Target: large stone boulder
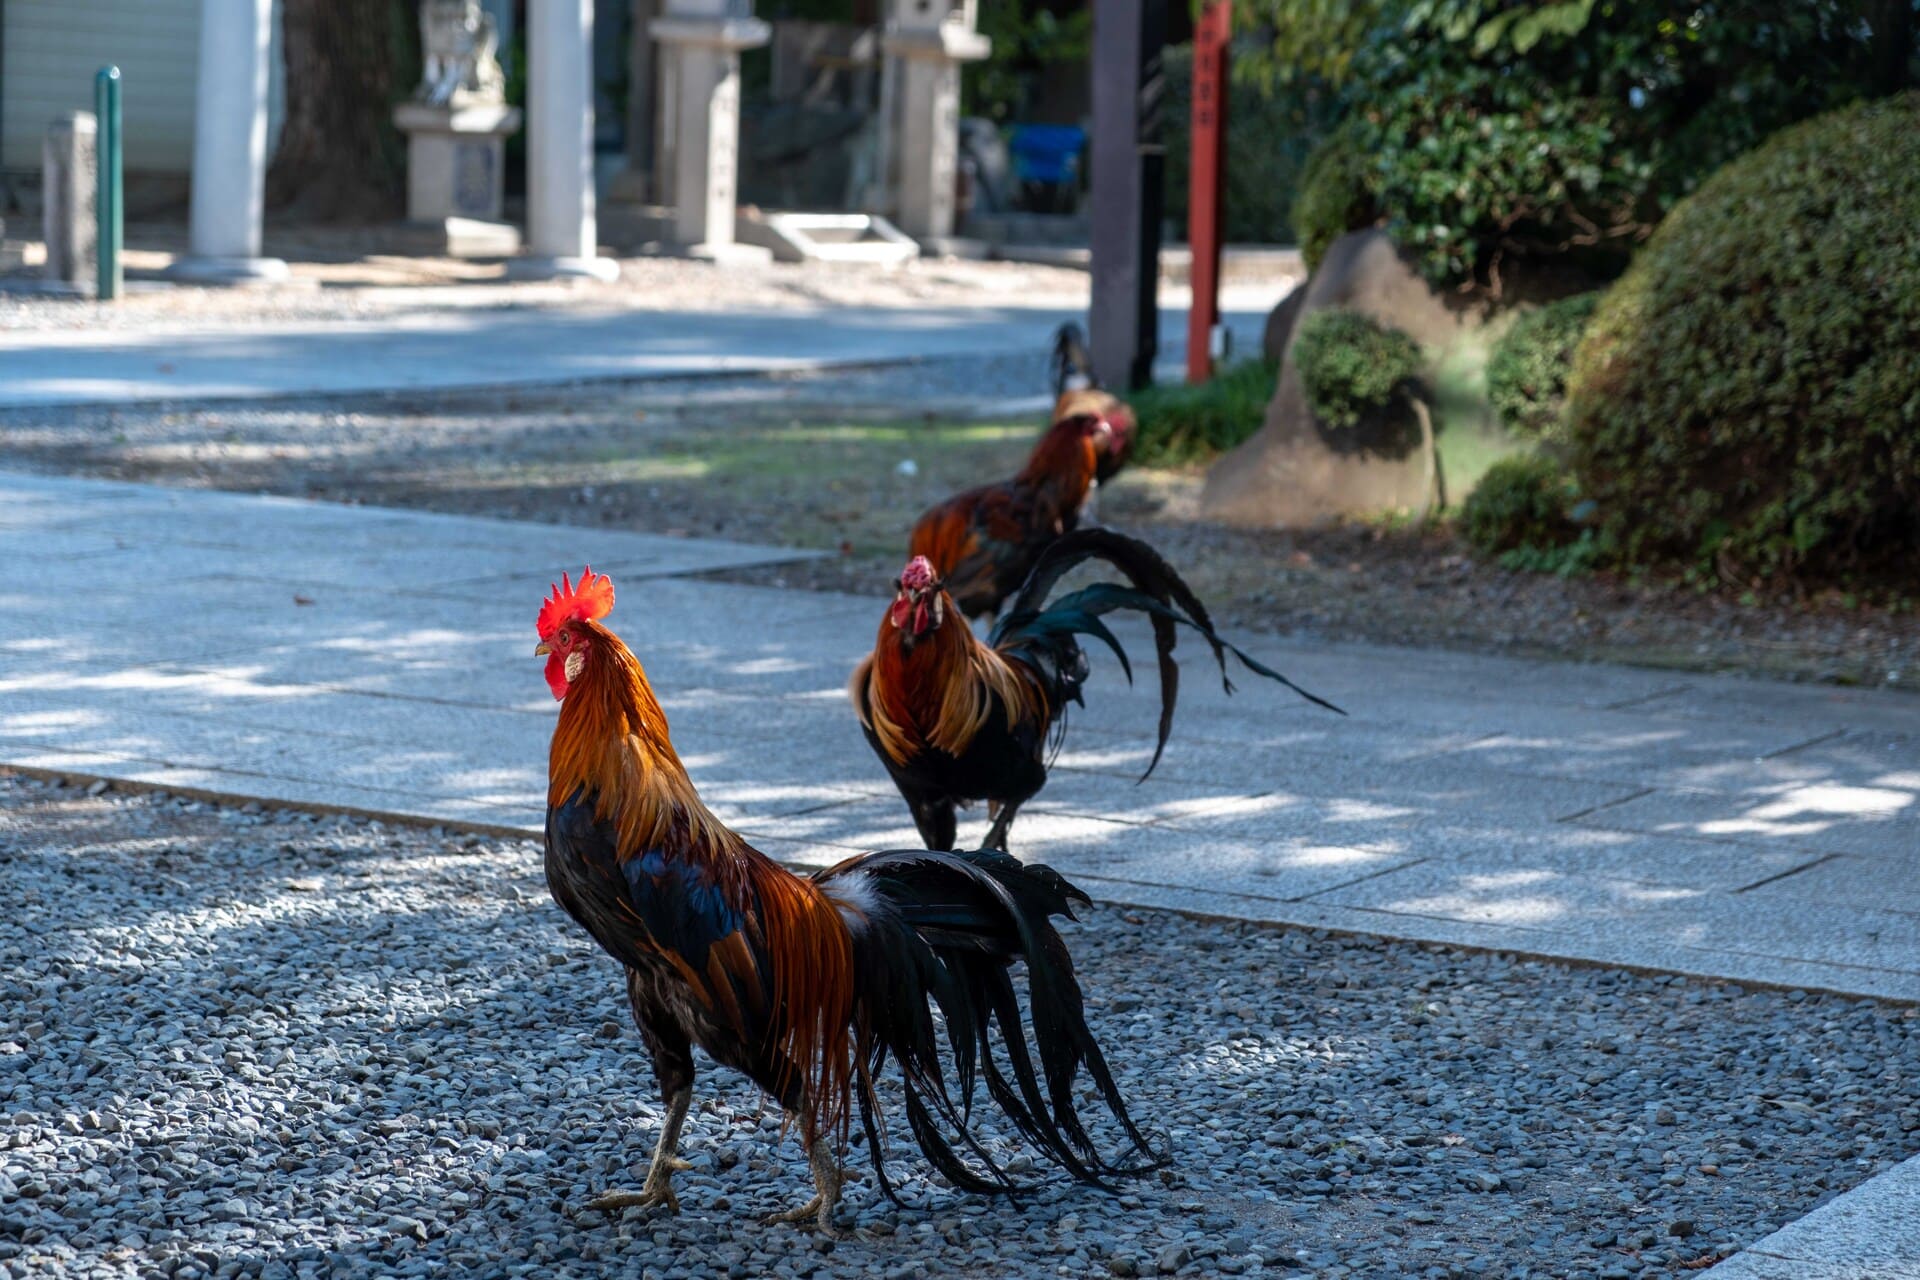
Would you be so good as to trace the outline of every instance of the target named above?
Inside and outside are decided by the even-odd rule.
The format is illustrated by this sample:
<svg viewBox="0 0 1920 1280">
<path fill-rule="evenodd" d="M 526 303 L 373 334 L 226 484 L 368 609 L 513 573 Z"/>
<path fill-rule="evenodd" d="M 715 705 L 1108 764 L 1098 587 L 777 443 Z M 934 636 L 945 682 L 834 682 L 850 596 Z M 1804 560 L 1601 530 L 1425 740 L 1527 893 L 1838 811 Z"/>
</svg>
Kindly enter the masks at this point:
<svg viewBox="0 0 1920 1280">
<path fill-rule="evenodd" d="M 1261 431 L 1217 461 L 1209 472 L 1201 500 L 1204 515 L 1233 525 L 1304 528 L 1350 515 L 1386 509 L 1403 509 L 1424 514 L 1434 502 L 1435 487 L 1430 462 L 1418 433 L 1391 431 L 1357 448 L 1352 438 L 1329 432 L 1309 410 L 1293 352 L 1301 321 L 1318 310 L 1345 307 L 1406 333 L 1428 350 L 1443 351 L 1460 341 L 1472 323 L 1448 305 L 1406 261 L 1384 231 L 1369 229 L 1350 233 L 1335 241 L 1309 281 L 1281 304 L 1291 314 L 1270 320 L 1269 333 L 1284 326 L 1284 350 L 1276 388 Z"/>
<path fill-rule="evenodd" d="M 1271 311 L 1263 328 L 1262 353 L 1265 358 L 1277 363 L 1283 360 L 1301 309 L 1308 292 L 1308 281 L 1302 280 Z"/>
</svg>

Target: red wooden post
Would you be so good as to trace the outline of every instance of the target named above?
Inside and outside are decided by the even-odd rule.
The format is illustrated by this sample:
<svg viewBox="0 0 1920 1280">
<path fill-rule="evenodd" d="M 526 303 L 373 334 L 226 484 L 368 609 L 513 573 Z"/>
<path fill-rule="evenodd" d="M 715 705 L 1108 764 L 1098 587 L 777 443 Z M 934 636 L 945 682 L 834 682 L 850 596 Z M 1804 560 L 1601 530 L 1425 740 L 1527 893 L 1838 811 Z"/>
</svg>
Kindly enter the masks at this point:
<svg viewBox="0 0 1920 1280">
<path fill-rule="evenodd" d="M 1227 69 L 1232 0 L 1210 0 L 1196 21 L 1194 29 L 1188 234 L 1191 257 L 1190 282 L 1192 297 L 1188 325 L 1187 374 L 1189 382 L 1201 383 L 1213 376 L 1212 337 L 1219 320 L 1219 285 L 1227 115 Z"/>
</svg>

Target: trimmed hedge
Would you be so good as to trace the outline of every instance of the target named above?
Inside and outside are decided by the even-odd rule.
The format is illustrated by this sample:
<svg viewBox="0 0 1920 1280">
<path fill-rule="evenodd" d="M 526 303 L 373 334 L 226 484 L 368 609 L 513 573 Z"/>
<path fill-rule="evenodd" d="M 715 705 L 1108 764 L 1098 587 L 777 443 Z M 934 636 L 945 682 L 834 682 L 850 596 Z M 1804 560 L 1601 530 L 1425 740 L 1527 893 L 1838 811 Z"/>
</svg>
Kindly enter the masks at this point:
<svg viewBox="0 0 1920 1280">
<path fill-rule="evenodd" d="M 1567 397 L 1567 431 L 1577 475 L 1617 553 L 1632 562 L 1680 564 L 1701 580 L 1746 583 L 1781 574 L 1812 583 L 1886 583 L 1911 592 L 1920 544 L 1920 91 L 1843 109 L 1790 128 L 1719 171 L 1671 214 L 1625 276 L 1606 294 L 1578 350 Z"/>
<path fill-rule="evenodd" d="M 1292 223 L 1307 270 L 1315 271 L 1333 242 L 1347 232 L 1374 225 L 1380 216 L 1373 189 L 1369 159 L 1360 148 L 1358 121 L 1350 120 L 1328 135 L 1307 159 L 1300 177 L 1300 185 L 1291 210 Z"/>
<path fill-rule="evenodd" d="M 1751 149 L 1775 130 L 1860 98 L 1905 88 L 1920 47 L 1920 24 L 1902 18 L 1911 0 L 1722 0 L 1707 6 L 1695 0 L 1376 0 L 1350 5 L 1314 0 L 1239 0 L 1244 32 L 1264 27 L 1274 41 L 1265 62 L 1276 77 L 1318 76 L 1341 92 L 1359 136 L 1353 148 L 1389 232 L 1435 285 L 1482 287 L 1498 297 L 1510 282 L 1568 268 L 1601 281 L 1617 276 L 1664 213 L 1716 168 Z M 1339 201 L 1329 201 L 1325 218 L 1295 220 L 1304 241 L 1310 226 L 1339 226 Z"/>
<path fill-rule="evenodd" d="M 1369 317 L 1350 310 L 1330 309 L 1312 313 L 1301 321 L 1293 352 L 1309 407 L 1320 422 L 1335 430 L 1349 429 L 1392 402 L 1399 395 L 1420 383 L 1426 362 L 1417 344 L 1405 332 L 1379 325 Z"/>
<path fill-rule="evenodd" d="M 1527 453 L 1499 460 L 1484 474 L 1460 508 L 1459 530 L 1471 546 L 1489 556 L 1530 548 L 1539 551 L 1561 546 L 1572 540 L 1575 530 L 1567 512 L 1575 495 L 1570 478 L 1549 458 Z"/>
<path fill-rule="evenodd" d="M 1565 298 L 1519 316 L 1492 351 L 1486 367 L 1488 399 L 1500 422 L 1513 434 L 1531 440 L 1557 440 L 1561 434 L 1566 384 L 1575 351 L 1601 296 L 1596 291 Z"/>
</svg>

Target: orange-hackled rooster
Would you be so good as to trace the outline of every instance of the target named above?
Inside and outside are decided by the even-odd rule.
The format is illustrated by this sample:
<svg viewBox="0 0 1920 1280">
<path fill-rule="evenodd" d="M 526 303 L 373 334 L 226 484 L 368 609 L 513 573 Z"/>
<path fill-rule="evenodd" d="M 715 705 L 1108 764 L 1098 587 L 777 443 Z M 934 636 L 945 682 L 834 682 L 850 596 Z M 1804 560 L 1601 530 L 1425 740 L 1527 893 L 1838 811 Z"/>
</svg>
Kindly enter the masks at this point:
<svg viewBox="0 0 1920 1280">
<path fill-rule="evenodd" d="M 1047 546 L 1091 516 L 1090 505 L 1098 486 L 1124 466 L 1135 434 L 1135 418 L 1126 403 L 1093 385 L 1068 385 L 1088 367 L 1078 327 L 1064 324 L 1057 337 L 1054 358 L 1056 400 L 1050 424 L 1018 474 L 1008 480 L 967 490 L 929 509 L 918 519 L 910 539 L 909 555 L 925 556 L 944 580 L 955 604 L 968 618 L 997 613 L 1003 601 L 1020 587 Z"/>
<path fill-rule="evenodd" d="M 671 1183 L 679 1137 L 692 1097 L 694 1044 L 753 1079 L 800 1125 L 817 1195 L 778 1221 L 814 1219 L 828 1233 L 841 1182 L 835 1144 L 843 1147 L 855 1100 L 882 1189 L 888 1194 L 873 1082 L 889 1056 L 899 1063 L 907 1117 L 920 1149 L 940 1173 L 962 1189 L 988 1193 L 1019 1190 L 967 1129 L 976 1075 L 1025 1139 L 1077 1178 L 1092 1183 L 1157 1164 L 1130 1117 L 1088 1027 L 1070 956 L 1049 919 L 1088 899 L 1056 873 L 993 853 L 884 852 L 857 857 L 803 879 L 748 846 L 704 807 L 669 739 L 667 721 L 636 657 L 600 621 L 613 606 L 613 585 L 588 569 L 576 585 L 564 578 L 537 615 L 547 681 L 562 705 L 550 752 L 545 871 L 555 900 L 625 967 L 629 1003 L 653 1061 L 666 1115 L 643 1187 L 594 1199 L 593 1208 L 677 1204 Z M 1071 1089 L 1083 1065 L 1142 1161 L 1125 1165 L 1100 1154 L 1075 1108 Z M 1010 971 L 1015 960 L 1025 964 L 1035 1072 Z M 951 1092 L 929 1003 L 942 1013 L 954 1068 Z M 996 1032 L 1011 1078 L 994 1054 Z"/>
<path fill-rule="evenodd" d="M 1050 425 L 1074 417 L 1094 416 L 1108 421 L 1113 431 L 1107 447 L 1099 456 L 1096 471 L 1096 483 L 1105 484 L 1126 465 L 1130 458 L 1137 431 L 1137 419 L 1125 401 L 1102 388 L 1094 372 L 1084 333 L 1077 324 L 1066 322 L 1057 330 L 1050 365 L 1056 399 L 1050 417 Z"/>
<path fill-rule="evenodd" d="M 984 845 L 1005 850 L 1010 826 L 1020 805 L 1045 786 L 1047 746 L 1063 732 L 1068 704 L 1079 702 L 1089 670 L 1078 636 L 1096 637 L 1113 650 L 1131 680 L 1129 660 L 1101 616 L 1121 609 L 1145 613 L 1153 627 L 1162 698 L 1155 752 L 1146 772 L 1151 773 L 1166 745 L 1177 696 L 1178 668 L 1173 657 L 1177 625 L 1192 627 L 1210 644 L 1227 690 L 1226 654 L 1321 706 L 1339 710 L 1218 638 L 1205 608 L 1178 574 L 1150 546 L 1109 530 L 1091 527 L 1063 535 L 1041 554 L 1019 595 L 983 644 L 961 617 L 935 566 L 921 555 L 910 560 L 896 584 L 897 593 L 881 623 L 874 650 L 854 671 L 849 691 L 867 738 L 907 802 L 923 841 L 936 850 L 954 847 L 957 805 L 985 799 L 993 821 Z M 1048 604 L 1047 597 L 1062 575 L 1088 559 L 1104 560 L 1133 584 L 1096 583 Z"/>
</svg>

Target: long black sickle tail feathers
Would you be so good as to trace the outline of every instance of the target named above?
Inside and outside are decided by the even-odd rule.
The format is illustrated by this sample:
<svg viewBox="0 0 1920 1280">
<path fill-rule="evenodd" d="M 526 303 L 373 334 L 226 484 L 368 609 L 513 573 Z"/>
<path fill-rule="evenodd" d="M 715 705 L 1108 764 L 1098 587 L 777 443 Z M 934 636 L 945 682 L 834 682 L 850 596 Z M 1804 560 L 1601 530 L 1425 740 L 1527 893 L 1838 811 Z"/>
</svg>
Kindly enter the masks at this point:
<svg viewBox="0 0 1920 1280">
<path fill-rule="evenodd" d="M 886 1175 L 875 1081 L 889 1056 L 900 1066 L 906 1116 L 918 1145 L 935 1169 L 958 1188 L 984 1194 L 1014 1194 L 1030 1188 L 1012 1179 L 969 1130 L 969 1114 L 978 1081 L 1026 1141 L 1082 1182 L 1108 1188 L 1108 1178 L 1142 1173 L 1165 1164 L 1132 1120 L 1084 1016 L 1082 995 L 1069 954 L 1049 918 L 1073 918 L 1072 905 L 1090 900 L 1047 866 L 1023 865 L 1002 852 L 887 851 L 853 859 L 815 876 L 847 916 L 854 946 L 856 993 L 856 1094 L 878 1181 L 888 1198 L 899 1201 Z M 1110 1160 L 1099 1151 L 1074 1105 L 1074 1085 L 1083 1067 L 1139 1158 Z M 1015 959 L 1026 967 L 1031 1046 L 1011 972 Z M 929 999 L 940 1011 L 953 1067 L 950 1090 Z"/>
<path fill-rule="evenodd" d="M 1096 388 L 1100 385 L 1092 370 L 1092 363 L 1085 334 L 1078 324 L 1070 321 L 1062 324 L 1056 332 L 1050 362 L 1054 394 L 1056 398 L 1075 386 Z"/>
<path fill-rule="evenodd" d="M 1117 639 L 1100 619 L 1103 614 L 1125 609 L 1146 613 L 1153 628 L 1162 699 L 1155 752 L 1142 778 L 1151 773 L 1160 760 L 1170 732 L 1178 690 L 1179 668 L 1173 656 L 1179 626 L 1191 627 L 1208 642 L 1219 664 L 1224 688 L 1230 694 L 1235 688 L 1227 673 L 1227 653 L 1255 673 L 1278 682 L 1310 702 L 1344 715 L 1341 709 L 1258 662 L 1217 635 L 1205 606 L 1160 554 L 1145 543 L 1102 527 L 1088 527 L 1062 535 L 1040 556 L 1021 589 L 990 634 L 988 643 L 1000 652 L 1019 657 L 1049 680 L 1055 707 L 1080 700 L 1079 687 L 1085 676 L 1085 661 L 1075 635 L 1097 637 L 1114 652 L 1130 682 L 1132 667 Z M 1102 560 L 1118 569 L 1133 586 L 1098 582 L 1047 604 L 1048 593 L 1068 571 L 1091 559 Z"/>
</svg>

